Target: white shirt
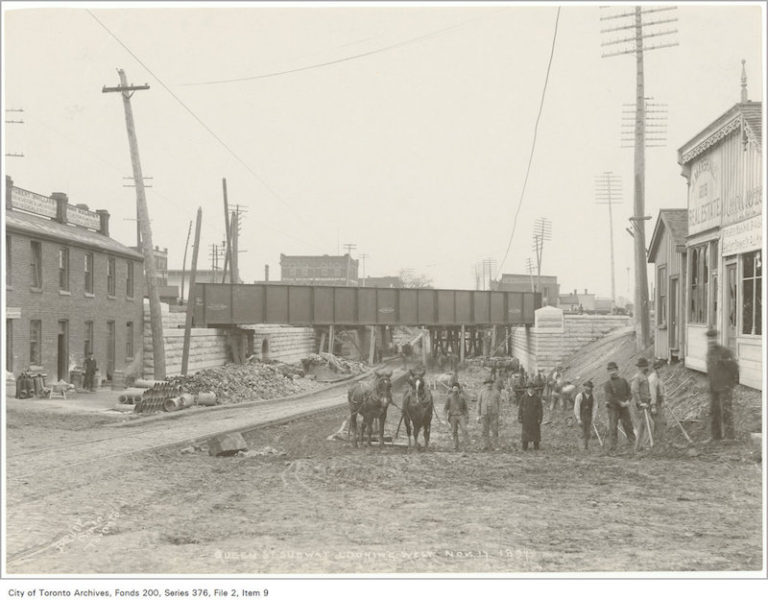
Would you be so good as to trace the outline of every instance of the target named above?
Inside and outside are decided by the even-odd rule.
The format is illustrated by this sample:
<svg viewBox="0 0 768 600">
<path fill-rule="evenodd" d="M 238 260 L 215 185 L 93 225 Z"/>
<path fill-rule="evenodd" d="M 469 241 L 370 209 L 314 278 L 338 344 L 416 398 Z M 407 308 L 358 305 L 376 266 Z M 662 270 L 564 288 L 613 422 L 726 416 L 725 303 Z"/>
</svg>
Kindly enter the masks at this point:
<svg viewBox="0 0 768 600">
<path fill-rule="evenodd" d="M 648 376 L 651 399 L 651 406 L 657 406 L 665 397 L 664 384 L 654 369 Z"/>
</svg>

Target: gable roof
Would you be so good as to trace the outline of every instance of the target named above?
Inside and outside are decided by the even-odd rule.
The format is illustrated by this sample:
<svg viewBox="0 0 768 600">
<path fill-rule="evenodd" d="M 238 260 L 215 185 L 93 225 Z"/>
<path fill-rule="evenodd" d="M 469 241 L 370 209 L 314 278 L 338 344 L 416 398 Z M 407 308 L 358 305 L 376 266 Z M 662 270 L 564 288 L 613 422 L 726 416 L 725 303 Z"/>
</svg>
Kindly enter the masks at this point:
<svg viewBox="0 0 768 600">
<path fill-rule="evenodd" d="M 667 229 L 674 245 L 683 245 L 688 232 L 688 209 L 661 209 L 659 213 L 649 245 L 647 254 L 649 263 L 655 263 L 656 255 L 658 251 L 658 247 L 663 236 L 663 231 Z"/>
<path fill-rule="evenodd" d="M 134 259 L 138 261 L 143 261 L 143 255 L 107 236 L 84 228 L 64 224 L 44 218 L 12 210 L 5 210 L 5 222 L 6 230 L 18 232 L 99 250 L 110 253 L 117 254 Z"/>
</svg>

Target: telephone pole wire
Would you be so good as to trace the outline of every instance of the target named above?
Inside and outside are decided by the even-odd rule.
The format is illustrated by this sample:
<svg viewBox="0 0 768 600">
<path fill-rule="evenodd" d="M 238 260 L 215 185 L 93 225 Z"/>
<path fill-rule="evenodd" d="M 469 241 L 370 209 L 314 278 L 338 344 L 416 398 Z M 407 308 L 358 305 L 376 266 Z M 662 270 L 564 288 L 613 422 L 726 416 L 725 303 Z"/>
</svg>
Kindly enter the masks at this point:
<svg viewBox="0 0 768 600">
<path fill-rule="evenodd" d="M 621 180 L 610 171 L 606 171 L 595 179 L 595 196 L 597 204 L 607 204 L 608 208 L 609 220 L 611 274 L 611 290 L 612 308 L 616 307 L 615 274 L 614 236 L 613 233 L 614 224 L 612 212 L 612 205 L 621 203 L 620 199 L 622 195 L 621 184 Z"/>
</svg>

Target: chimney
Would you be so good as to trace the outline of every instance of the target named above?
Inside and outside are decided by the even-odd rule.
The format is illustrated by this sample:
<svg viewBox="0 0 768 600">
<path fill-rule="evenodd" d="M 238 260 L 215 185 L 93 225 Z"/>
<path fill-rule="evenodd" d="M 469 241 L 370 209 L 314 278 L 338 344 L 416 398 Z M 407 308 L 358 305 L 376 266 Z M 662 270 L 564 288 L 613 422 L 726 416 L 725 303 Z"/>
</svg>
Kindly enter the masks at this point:
<svg viewBox="0 0 768 600">
<path fill-rule="evenodd" d="M 264 270 L 265 268 L 265 273 L 264 278 L 265 276 L 265 282 L 269 282 L 269 265 L 267 264 L 265 264 Z"/>
<path fill-rule="evenodd" d="M 109 237 L 109 221 L 110 215 L 107 210 L 100 209 L 95 211 L 99 216 L 100 220 L 99 233 L 108 237 Z"/>
<path fill-rule="evenodd" d="M 747 84 L 747 78 L 745 68 L 745 61 L 746 60 L 742 59 L 741 91 L 741 103 L 748 103 Z"/>
<path fill-rule="evenodd" d="M 56 215 L 55 220 L 60 223 L 65 224 L 67 223 L 67 216 L 68 198 L 65 193 L 57 192 L 53 192 L 50 197 L 56 201 Z"/>
</svg>

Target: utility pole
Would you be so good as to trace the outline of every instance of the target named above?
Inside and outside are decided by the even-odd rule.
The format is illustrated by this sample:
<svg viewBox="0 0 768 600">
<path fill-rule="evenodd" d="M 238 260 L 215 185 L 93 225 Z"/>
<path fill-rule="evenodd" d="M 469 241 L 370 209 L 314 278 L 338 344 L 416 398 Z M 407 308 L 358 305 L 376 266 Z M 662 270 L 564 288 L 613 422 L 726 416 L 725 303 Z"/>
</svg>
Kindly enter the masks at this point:
<svg viewBox="0 0 768 600">
<path fill-rule="evenodd" d="M 116 87 L 103 86 L 102 93 L 120 92 L 124 103 L 125 117 L 137 199 L 138 215 L 141 226 L 142 253 L 144 258 L 145 278 L 147 282 L 149 297 L 154 367 L 153 378 L 163 380 L 166 376 L 166 370 L 161 307 L 157 287 L 156 271 L 152 237 L 138 147 L 131 104 L 130 99 L 135 91 L 150 89 L 148 85 L 138 86 L 128 85 L 125 73 L 122 69 L 118 69 L 120 80 L 120 85 Z"/>
<path fill-rule="evenodd" d="M 647 259 L 645 245 L 645 146 L 646 102 L 644 76 L 644 51 L 679 45 L 676 42 L 662 42 L 660 38 L 676 33 L 676 30 L 659 30 L 657 26 L 676 22 L 676 18 L 662 18 L 655 20 L 643 20 L 644 15 L 676 10 L 676 6 L 653 8 L 643 8 L 637 5 L 632 11 L 619 7 L 620 12 L 601 17 L 601 21 L 622 19 L 621 25 L 601 30 L 601 34 L 629 30 L 634 32 L 628 37 L 603 42 L 601 46 L 629 45 L 625 49 L 606 52 L 601 56 L 608 57 L 634 53 L 636 66 L 636 87 L 634 149 L 634 196 L 633 237 L 635 244 L 635 321 L 637 350 L 642 350 L 650 344 L 649 302 L 648 295 Z M 645 39 L 651 37 L 660 39 L 655 45 L 644 46 Z"/>
<path fill-rule="evenodd" d="M 366 286 L 365 263 L 366 258 L 369 256 L 367 253 L 362 253 L 359 255 L 362 262 L 362 276 L 363 282 L 362 286 L 364 287 Z"/>
<path fill-rule="evenodd" d="M 17 119 L 6 119 L 4 124 L 23 124 L 25 123 L 23 119 L 15 120 Z M 23 158 L 25 154 L 21 153 L 5 153 L 5 157 L 10 157 Z M 24 113 L 23 107 L 18 109 L 6 109 L 5 111 L 6 113 L 11 112 L 17 112 Z"/>
<path fill-rule="evenodd" d="M 530 256 L 526 260 L 526 266 L 530 279 L 531 292 L 535 292 L 535 286 L 533 276 L 534 268 L 533 264 L 533 260 Z"/>
<path fill-rule="evenodd" d="M 533 239 L 533 251 L 534 249 L 537 265 L 537 276 L 536 283 L 537 287 L 536 291 L 541 292 L 541 269 L 544 241 L 551 241 L 551 222 L 547 218 L 540 217 L 535 220 Z"/>
<path fill-rule="evenodd" d="M 246 251 L 239 250 L 239 238 L 241 227 L 242 217 L 247 210 L 247 208 L 236 203 L 231 213 L 232 225 L 232 257 L 231 255 L 232 267 L 231 271 L 233 283 L 239 283 L 239 254 Z"/>
<path fill-rule="evenodd" d="M 198 208 L 196 224 L 196 228 L 195 241 L 193 251 L 192 264 L 190 278 L 190 287 L 186 310 L 185 332 L 184 336 L 182 356 L 181 375 L 187 375 L 191 330 L 195 301 L 195 287 L 201 224 L 202 216 L 202 209 Z"/>
<path fill-rule="evenodd" d="M 614 225 L 612 213 L 612 205 L 621 203 L 620 199 L 622 194 L 621 185 L 621 180 L 609 171 L 607 171 L 595 179 L 595 190 L 596 204 L 607 204 L 608 208 L 609 220 L 610 248 L 611 282 L 611 290 L 612 308 L 616 307 L 615 274 L 615 262 L 613 229 Z"/>
<path fill-rule="evenodd" d="M 141 224 L 139 216 L 139 208 L 137 203 L 136 215 L 136 219 L 123 219 L 126 220 L 135 220 L 136 224 L 136 246 L 137 250 L 141 250 Z M 135 187 L 135 184 L 123 184 L 122 188 L 123 187 Z M 124 180 L 133 180 L 133 177 L 123 177 Z M 144 177 L 143 180 L 149 180 L 153 179 L 153 177 Z M 144 187 L 146 189 L 153 186 L 145 184 Z M 150 219 L 150 223 L 152 222 Z"/>
<path fill-rule="evenodd" d="M 182 270 L 181 285 L 180 298 L 184 301 L 184 289 L 185 284 L 186 262 L 187 252 L 188 248 L 191 231 L 192 223 L 191 219 L 189 223 L 188 231 L 183 258 Z"/>
<path fill-rule="evenodd" d="M 226 238 L 225 259 L 223 273 L 222 283 L 225 283 L 227 272 L 227 264 L 232 264 L 231 237 L 230 235 L 231 227 L 229 215 L 226 178 L 222 178 L 223 192 L 223 196 L 225 223 Z M 234 281 L 230 276 L 230 282 Z"/>
<path fill-rule="evenodd" d="M 482 260 L 483 268 L 483 289 L 491 290 L 491 281 L 493 278 L 494 270 L 497 263 L 495 259 L 489 257 Z M 486 277 L 486 271 L 488 276 Z"/>
</svg>

